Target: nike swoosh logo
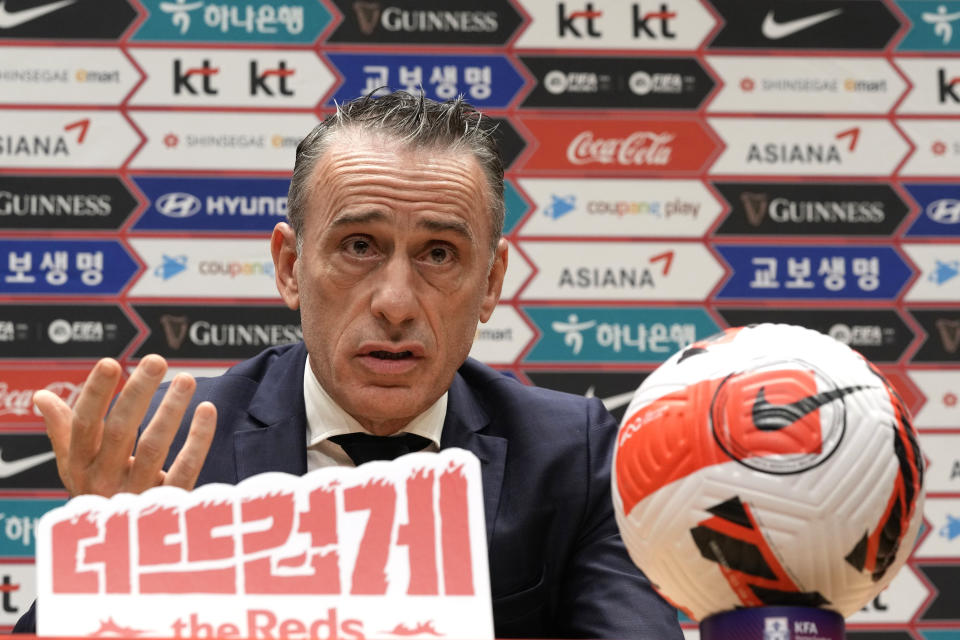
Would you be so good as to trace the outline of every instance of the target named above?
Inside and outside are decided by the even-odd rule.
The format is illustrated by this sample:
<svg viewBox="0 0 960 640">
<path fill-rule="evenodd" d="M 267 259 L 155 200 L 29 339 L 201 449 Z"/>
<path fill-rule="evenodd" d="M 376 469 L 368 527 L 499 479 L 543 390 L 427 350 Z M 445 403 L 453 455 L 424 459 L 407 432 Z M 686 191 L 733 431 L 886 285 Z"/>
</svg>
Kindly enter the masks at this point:
<svg viewBox="0 0 960 640">
<path fill-rule="evenodd" d="M 786 404 L 773 404 L 766 400 L 764 386 L 759 389 L 753 404 L 751 412 L 754 426 L 761 431 L 777 431 L 789 426 L 820 407 L 840 398 L 867 387 L 862 385 L 829 390 Z"/>
<path fill-rule="evenodd" d="M 5 0 L 0 0 L 0 29 L 8 29 L 16 27 L 37 19 L 43 16 L 75 3 L 77 0 L 62 0 L 45 5 L 21 10 L 15 12 L 11 12 L 5 8 Z"/>
<path fill-rule="evenodd" d="M 600 399 L 608 411 L 612 411 L 620 407 L 628 404 L 632 399 L 635 393 L 634 391 L 631 391 Z M 595 397 L 595 387 L 591 386 L 584 394 L 584 398 L 591 398 Z"/>
<path fill-rule="evenodd" d="M 0 453 L 0 479 L 5 479 L 20 473 L 26 470 L 39 465 L 55 457 L 55 453 L 51 451 L 21 458 L 13 461 L 7 461 L 2 459 L 2 453 Z"/>
<path fill-rule="evenodd" d="M 820 23 L 830 19 L 842 13 L 844 9 L 836 9 L 805 17 L 778 23 L 774 17 L 774 11 L 770 10 L 766 15 L 761 27 L 761 31 L 764 36 L 771 40 L 779 40 L 814 26 Z"/>
</svg>

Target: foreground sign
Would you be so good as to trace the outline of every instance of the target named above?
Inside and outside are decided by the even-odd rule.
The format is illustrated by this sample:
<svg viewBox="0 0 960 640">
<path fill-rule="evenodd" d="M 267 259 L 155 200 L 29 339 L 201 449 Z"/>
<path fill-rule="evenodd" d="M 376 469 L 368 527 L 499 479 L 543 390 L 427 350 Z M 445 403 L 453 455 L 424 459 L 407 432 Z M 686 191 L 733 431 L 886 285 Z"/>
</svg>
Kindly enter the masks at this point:
<svg viewBox="0 0 960 640">
<path fill-rule="evenodd" d="M 121 494 L 111 499 L 84 495 L 42 517 L 37 546 L 39 635 L 101 635 L 112 632 L 130 636 L 175 637 L 354 639 L 394 636 L 493 639 L 493 631 L 479 461 L 469 452 L 453 449 L 434 454 L 411 454 L 391 463 L 370 463 L 357 468 L 327 468 L 299 477 L 278 473 L 259 474 L 235 486 L 211 484 L 190 492 L 162 486 L 140 495 Z"/>
</svg>

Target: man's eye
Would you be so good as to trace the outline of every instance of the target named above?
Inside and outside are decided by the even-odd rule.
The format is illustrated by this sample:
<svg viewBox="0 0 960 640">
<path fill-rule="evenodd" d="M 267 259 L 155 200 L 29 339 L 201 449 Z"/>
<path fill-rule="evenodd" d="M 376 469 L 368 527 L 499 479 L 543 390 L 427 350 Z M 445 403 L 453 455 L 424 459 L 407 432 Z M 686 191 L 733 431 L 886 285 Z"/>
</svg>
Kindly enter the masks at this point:
<svg viewBox="0 0 960 640">
<path fill-rule="evenodd" d="M 369 241 L 361 238 L 356 238 L 348 241 L 346 247 L 349 252 L 357 256 L 364 256 L 369 255 L 372 251 L 372 249 Z"/>
<path fill-rule="evenodd" d="M 447 247 L 435 247 L 430 249 L 427 255 L 428 260 L 430 263 L 439 265 L 448 262 L 452 257 L 452 253 Z"/>
</svg>

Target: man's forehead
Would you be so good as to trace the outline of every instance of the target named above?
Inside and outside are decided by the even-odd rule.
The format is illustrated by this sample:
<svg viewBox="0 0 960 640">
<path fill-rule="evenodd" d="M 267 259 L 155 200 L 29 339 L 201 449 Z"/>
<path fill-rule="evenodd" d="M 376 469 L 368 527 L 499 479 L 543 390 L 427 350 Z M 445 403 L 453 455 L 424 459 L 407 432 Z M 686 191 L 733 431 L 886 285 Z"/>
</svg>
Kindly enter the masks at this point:
<svg viewBox="0 0 960 640">
<path fill-rule="evenodd" d="M 375 177 L 382 172 L 382 177 L 409 177 L 418 172 L 418 179 L 424 181 L 434 178 L 439 182 L 445 179 L 461 182 L 464 187 L 477 190 L 486 198 L 487 184 L 483 168 L 473 152 L 464 145 L 444 145 L 440 144 L 424 146 L 412 144 L 390 133 L 378 130 L 367 131 L 351 127 L 334 132 L 326 145 L 325 151 L 316 161 L 311 181 L 313 187 L 331 186 L 330 181 L 348 180 L 366 174 Z"/>
<path fill-rule="evenodd" d="M 488 221 L 488 188 L 485 175 L 478 161 L 469 149 L 462 147 L 415 147 L 394 136 L 383 132 L 346 129 L 338 132 L 328 141 L 325 152 L 318 160 L 311 180 L 313 203 L 328 229 L 350 225 L 388 223 L 394 220 L 389 207 L 382 203 L 392 200 L 422 205 L 416 223 L 418 227 L 436 230 L 465 231 L 467 236 L 484 235 L 480 227 L 470 234 L 470 228 Z"/>
</svg>

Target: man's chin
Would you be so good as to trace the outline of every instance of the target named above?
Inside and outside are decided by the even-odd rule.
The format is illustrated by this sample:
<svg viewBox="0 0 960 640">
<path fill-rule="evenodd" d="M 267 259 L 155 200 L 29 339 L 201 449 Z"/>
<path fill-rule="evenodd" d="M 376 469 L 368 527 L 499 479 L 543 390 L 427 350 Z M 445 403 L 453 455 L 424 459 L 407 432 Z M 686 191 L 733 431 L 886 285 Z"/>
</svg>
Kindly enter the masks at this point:
<svg viewBox="0 0 960 640">
<path fill-rule="evenodd" d="M 395 423 L 399 425 L 395 430 L 401 428 L 411 420 L 431 406 L 433 402 L 426 400 L 423 394 L 417 393 L 408 386 L 395 386 L 371 384 L 365 386 L 362 393 L 352 398 L 343 408 L 362 424 L 366 428 L 372 424 Z"/>
</svg>

